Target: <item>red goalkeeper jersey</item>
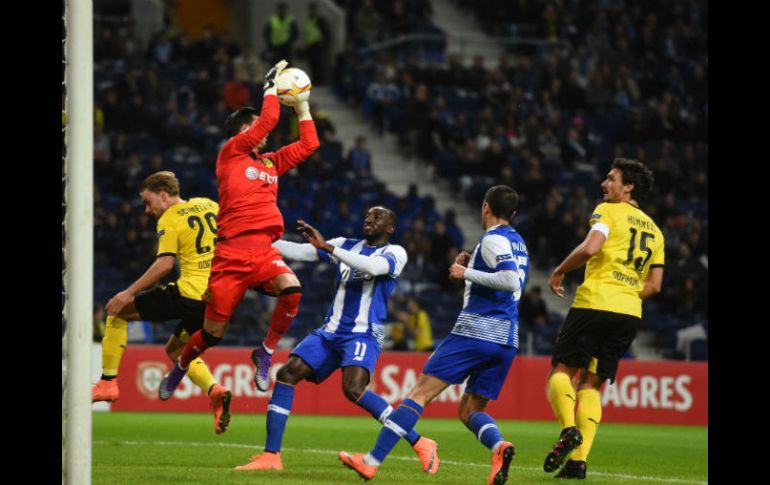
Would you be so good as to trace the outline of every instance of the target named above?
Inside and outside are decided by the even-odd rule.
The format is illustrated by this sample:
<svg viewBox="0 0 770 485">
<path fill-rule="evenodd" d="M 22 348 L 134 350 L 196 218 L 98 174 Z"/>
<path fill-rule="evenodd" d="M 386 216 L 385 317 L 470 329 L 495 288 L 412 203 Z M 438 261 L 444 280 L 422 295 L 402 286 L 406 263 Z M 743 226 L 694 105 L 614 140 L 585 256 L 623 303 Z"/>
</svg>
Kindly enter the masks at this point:
<svg viewBox="0 0 770 485">
<path fill-rule="evenodd" d="M 313 120 L 306 120 L 299 123 L 300 140 L 271 153 L 260 154 L 256 150 L 257 145 L 277 125 L 279 114 L 279 104 L 276 96 L 269 95 L 264 97 L 262 109 L 258 120 L 246 131 L 234 136 L 225 143 L 218 156 L 216 166 L 220 208 L 217 219 L 217 233 L 219 237 L 230 238 L 246 231 L 257 231 L 269 233 L 274 241 L 280 238 L 284 229 L 283 217 L 277 206 L 278 177 L 299 164 L 314 152 L 320 146 Z"/>
</svg>

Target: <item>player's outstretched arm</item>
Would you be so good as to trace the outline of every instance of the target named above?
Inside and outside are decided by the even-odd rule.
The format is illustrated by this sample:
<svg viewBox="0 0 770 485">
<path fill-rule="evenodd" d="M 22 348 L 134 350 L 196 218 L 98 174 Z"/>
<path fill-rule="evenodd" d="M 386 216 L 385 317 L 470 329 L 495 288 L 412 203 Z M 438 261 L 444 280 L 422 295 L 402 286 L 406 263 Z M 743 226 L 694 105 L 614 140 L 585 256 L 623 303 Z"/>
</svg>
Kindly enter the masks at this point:
<svg viewBox="0 0 770 485">
<path fill-rule="evenodd" d="M 317 229 L 303 221 L 299 219 L 298 224 L 298 229 L 313 247 L 324 250 L 349 266 L 354 269 L 369 275 L 374 276 L 389 274 L 392 270 L 390 261 L 381 255 L 373 256 L 367 256 L 350 252 L 340 247 L 331 244 L 326 241 Z"/>
<path fill-rule="evenodd" d="M 125 290 L 120 292 L 110 299 L 106 306 L 107 315 L 113 316 L 118 315 L 125 306 L 132 301 L 135 295 L 139 292 L 155 285 L 166 275 L 173 269 L 175 260 L 173 256 L 164 255 L 166 256 L 159 256 L 141 277 L 139 278 Z"/>
<path fill-rule="evenodd" d="M 312 244 L 303 244 L 282 240 L 278 240 L 272 244 L 281 254 L 282 257 L 297 261 L 306 261 L 310 262 L 321 260 L 316 249 Z"/>
<path fill-rule="evenodd" d="M 463 279 L 492 289 L 506 291 L 514 292 L 519 290 L 521 286 L 517 272 L 513 270 L 502 270 L 489 273 L 465 267 L 455 262 L 449 269 L 451 280 L 459 280 Z"/>
</svg>

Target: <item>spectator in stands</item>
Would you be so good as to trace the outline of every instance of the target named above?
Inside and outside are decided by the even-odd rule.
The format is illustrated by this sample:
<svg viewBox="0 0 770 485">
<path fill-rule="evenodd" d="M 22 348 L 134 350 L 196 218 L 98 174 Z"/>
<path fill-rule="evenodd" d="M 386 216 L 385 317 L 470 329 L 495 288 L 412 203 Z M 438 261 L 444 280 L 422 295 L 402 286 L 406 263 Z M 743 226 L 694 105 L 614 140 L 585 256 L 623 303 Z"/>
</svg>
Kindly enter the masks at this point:
<svg viewBox="0 0 770 485">
<path fill-rule="evenodd" d="M 253 52 L 251 46 L 245 45 L 239 55 L 232 59 L 233 73 L 234 79 L 251 84 L 256 84 L 261 81 L 263 74 L 266 70 L 261 60 Z"/>
<path fill-rule="evenodd" d="M 162 65 L 166 65 L 170 63 L 173 57 L 174 45 L 166 31 L 162 31 L 152 39 L 148 48 L 148 54 L 151 59 Z"/>
<path fill-rule="evenodd" d="M 390 350 L 397 351 L 405 351 L 409 350 L 408 343 L 406 336 L 406 326 L 401 320 L 391 323 L 388 335 L 391 343 Z"/>
<path fill-rule="evenodd" d="M 533 286 L 531 289 L 525 292 L 519 305 L 519 317 L 524 330 L 531 331 L 537 326 L 548 324 L 548 313 L 545 302 L 542 297 L 542 291 L 540 286 Z"/>
<path fill-rule="evenodd" d="M 437 174 L 457 186 L 461 151 L 466 139 L 474 139 L 484 157 L 492 154 L 492 141 L 499 140 L 507 163 L 492 175 L 497 183 L 514 180 L 531 221 L 542 222 L 543 204 L 527 204 L 555 191 L 563 196 L 554 202 L 556 216 L 573 211 L 573 220 L 582 221 L 599 194 L 591 187 L 583 200 L 577 192 L 610 169 L 604 161 L 644 152 L 655 172 L 659 196 L 649 204 L 650 215 L 662 223 L 673 265 L 684 241 L 695 259 L 707 262 L 708 70 L 703 0 L 688 3 L 688 15 L 677 14 L 677 1 L 645 10 L 631 9 L 616 16 L 610 5 L 556 4 L 559 21 L 558 38 L 570 42 L 547 47 L 517 46 L 502 56 L 499 68 L 512 87 L 497 92 L 488 85 L 481 93 L 468 88 L 473 80 L 459 55 L 431 54 L 406 56 L 386 49 L 380 54 L 355 52 L 354 47 L 375 40 L 382 20 L 375 1 L 348 1 L 350 21 L 361 29 L 351 29 L 334 78 L 337 93 L 369 110 L 364 98 L 374 76 L 381 70 L 385 79 L 395 80 L 398 105 L 382 114 L 384 130 L 417 132 L 417 156 L 435 166 Z M 109 140 L 109 151 L 94 168 L 101 196 L 96 258 L 105 258 L 114 251 L 107 226 L 107 214 L 115 211 L 121 197 L 130 197 L 138 180 L 130 181 L 131 152 L 140 152 L 141 174 L 148 174 L 149 152 L 164 154 L 166 164 L 184 163 L 197 154 L 206 170 L 178 172 L 185 185 L 215 193 L 212 169 L 221 137 L 215 132 L 229 112 L 220 96 L 228 77 L 220 78 L 223 59 L 235 71 L 237 51 L 225 35 L 210 36 L 215 43 L 214 58 L 205 60 L 204 77 L 195 58 L 198 41 L 166 29 L 148 46 L 146 60 L 126 57 L 96 60 L 97 123 L 104 123 L 102 142 Z M 456 0 L 481 18 L 489 33 L 531 35 L 542 25 L 545 2 L 498 2 L 493 6 L 472 0 Z M 353 172 L 319 155 L 299 170 L 306 181 L 285 180 L 281 189 L 305 193 L 319 190 L 331 194 L 338 190 L 329 174 L 333 166 L 349 179 Z M 142 109 L 172 119 L 164 129 L 148 127 L 145 135 L 125 134 L 129 100 L 135 93 L 142 96 Z M 550 226 L 536 223 L 528 242 L 534 260 L 553 259 Z M 540 152 L 540 136 L 547 128 L 560 142 L 564 166 L 546 174 L 545 154 Z M 424 82 L 432 103 L 428 119 L 403 117 L 398 127 L 390 126 L 399 113 L 415 113 L 420 100 L 415 88 Z M 570 74 L 575 72 L 577 85 L 585 90 L 586 105 L 574 112 L 560 104 L 570 90 Z M 172 91 L 185 96 L 194 93 L 195 107 L 175 108 L 171 117 L 166 107 Z M 411 0 L 402 4 L 405 13 L 421 20 L 410 25 L 410 33 L 418 32 L 427 20 Z M 398 210 L 406 229 L 421 205 L 419 196 Z M 127 54 L 135 40 L 110 27 L 114 47 Z M 429 265 L 414 264 L 403 278 L 425 282 Z M 354 214 L 365 192 L 344 189 Z M 335 213 L 339 194 L 326 199 L 317 214 Z M 486 188 L 487 179 L 473 176 L 467 198 Z M 672 289 L 684 284 L 683 276 L 667 275 Z M 282 140 L 288 142 L 297 136 L 286 123 Z M 368 15 L 378 27 L 370 28 L 355 20 Z M 307 202 L 297 198 L 296 210 L 306 210 Z M 497 75 L 487 59 L 486 77 Z M 207 93 L 219 101 L 205 107 Z M 391 6 L 379 5 L 382 14 L 389 14 Z M 201 137 L 207 126 L 216 130 Z M 565 206 L 564 196 L 569 196 L 570 207 Z M 179 143 L 194 147 L 180 150 Z M 409 79 L 409 87 L 397 85 Z M 256 99 L 253 85 L 250 99 Z"/>
<path fill-rule="evenodd" d="M 281 2 L 277 4 L 276 13 L 269 18 L 264 27 L 263 34 L 267 47 L 267 51 L 266 55 L 268 64 L 273 64 L 284 58 L 291 64 L 293 59 L 292 51 L 293 45 L 298 37 L 298 31 L 296 23 L 293 17 L 288 12 L 288 8 L 286 2 Z"/>
<path fill-rule="evenodd" d="M 235 110 L 247 106 L 251 106 L 251 93 L 248 84 L 245 83 L 246 78 L 238 77 L 230 80 L 222 89 L 222 98 L 228 110 Z"/>
<path fill-rule="evenodd" d="M 397 104 L 401 98 L 401 92 L 395 82 L 389 80 L 383 72 L 377 75 L 376 80 L 370 84 L 366 90 L 366 97 L 371 107 L 372 116 L 381 135 L 389 125 L 386 125 L 391 108 Z"/>
<path fill-rule="evenodd" d="M 94 129 L 94 143 L 93 147 L 94 151 L 93 158 L 94 156 L 94 163 L 106 162 L 110 160 L 110 143 L 109 136 L 105 134 L 101 124 L 95 124 Z"/>
<path fill-rule="evenodd" d="M 304 44 L 303 53 L 305 57 L 310 65 L 311 77 L 313 85 L 321 86 L 326 84 L 326 67 L 328 63 L 328 55 L 327 51 L 331 41 L 328 23 L 325 18 L 319 15 L 316 2 L 308 4 L 308 14 L 303 26 L 303 38 Z"/>
<path fill-rule="evenodd" d="M 374 6 L 374 0 L 364 0 L 363 4 L 357 11 L 354 16 L 354 23 L 355 35 L 358 40 L 365 44 L 371 43 L 378 39 L 380 35 L 380 31 L 383 24 L 382 17 Z"/>
<path fill-rule="evenodd" d="M 464 237 L 461 228 L 457 225 L 456 218 L 456 212 L 452 209 L 448 209 L 444 216 L 444 223 L 446 227 L 447 234 L 453 239 L 455 247 L 461 250 L 463 249 Z"/>
<path fill-rule="evenodd" d="M 430 317 L 423 308 L 419 299 L 415 297 L 409 297 L 407 304 L 407 311 L 401 314 L 401 318 L 414 344 L 414 351 L 427 352 L 434 350 Z"/>
<path fill-rule="evenodd" d="M 358 135 L 355 140 L 355 145 L 349 152 L 347 161 L 348 165 L 355 175 L 356 177 L 365 178 L 369 178 L 371 175 L 371 154 L 367 147 L 367 139 L 362 135 Z"/>
<path fill-rule="evenodd" d="M 217 51 L 220 47 L 219 39 L 215 37 L 214 25 L 210 23 L 205 25 L 201 33 L 200 37 L 193 42 L 190 47 L 188 53 L 194 66 L 205 66 L 209 64 Z"/>
<path fill-rule="evenodd" d="M 442 268 L 442 271 L 445 264 L 450 248 L 456 247 L 455 242 L 448 233 L 444 221 L 439 219 L 434 222 L 432 234 L 430 238 L 430 249 L 429 260 L 434 264 Z"/>
</svg>

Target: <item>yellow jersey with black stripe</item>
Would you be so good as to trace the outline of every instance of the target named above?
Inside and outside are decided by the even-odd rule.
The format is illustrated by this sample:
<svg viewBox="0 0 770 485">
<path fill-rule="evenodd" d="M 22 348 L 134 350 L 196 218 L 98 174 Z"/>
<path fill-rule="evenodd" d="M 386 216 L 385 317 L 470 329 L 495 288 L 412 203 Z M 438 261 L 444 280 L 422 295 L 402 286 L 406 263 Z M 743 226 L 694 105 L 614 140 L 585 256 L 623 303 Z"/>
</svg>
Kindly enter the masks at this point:
<svg viewBox="0 0 770 485">
<path fill-rule="evenodd" d="M 584 281 L 577 289 L 573 307 L 601 310 L 631 315 L 641 318 L 642 303 L 639 295 L 651 267 L 664 266 L 664 237 L 657 225 L 641 210 L 628 203 L 608 203 L 604 202 L 596 207 L 589 221 L 592 230 L 601 230 L 607 238 L 599 251 L 586 264 Z"/>
<path fill-rule="evenodd" d="M 173 255 L 179 264 L 180 276 L 176 283 L 181 295 L 187 298 L 202 300 L 202 295 L 207 288 L 217 231 L 216 220 L 219 208 L 217 203 L 207 198 L 192 198 L 187 201 L 172 205 L 162 214 L 157 223 L 158 242 L 158 256 Z"/>
</svg>

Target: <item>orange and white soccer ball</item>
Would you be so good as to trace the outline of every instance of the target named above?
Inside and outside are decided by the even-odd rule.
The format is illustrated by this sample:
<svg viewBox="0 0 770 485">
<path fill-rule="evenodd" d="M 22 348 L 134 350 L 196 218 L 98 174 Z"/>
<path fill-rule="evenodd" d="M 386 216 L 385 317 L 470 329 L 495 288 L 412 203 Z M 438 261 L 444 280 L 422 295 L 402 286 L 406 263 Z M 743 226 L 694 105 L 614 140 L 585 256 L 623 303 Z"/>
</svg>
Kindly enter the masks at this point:
<svg viewBox="0 0 770 485">
<path fill-rule="evenodd" d="M 276 85 L 279 101 L 282 105 L 291 107 L 299 102 L 308 100 L 310 96 L 312 85 L 310 78 L 303 70 L 296 68 L 285 68 L 276 79 Z"/>
</svg>

